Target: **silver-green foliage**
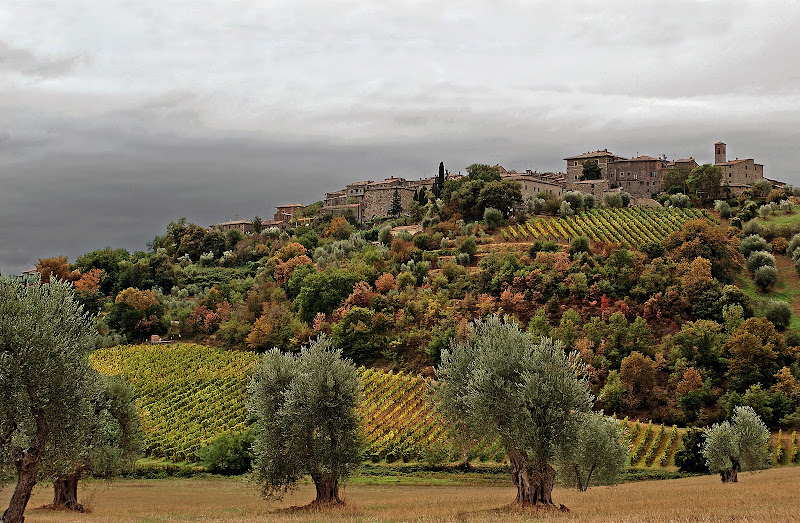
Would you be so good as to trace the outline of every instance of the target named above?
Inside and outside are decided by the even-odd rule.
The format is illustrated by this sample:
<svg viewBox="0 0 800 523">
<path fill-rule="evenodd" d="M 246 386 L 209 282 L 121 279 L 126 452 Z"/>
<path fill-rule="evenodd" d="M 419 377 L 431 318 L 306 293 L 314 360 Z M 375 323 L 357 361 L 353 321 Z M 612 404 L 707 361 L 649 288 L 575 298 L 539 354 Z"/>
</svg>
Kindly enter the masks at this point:
<svg viewBox="0 0 800 523">
<path fill-rule="evenodd" d="M 436 390 L 439 408 L 452 421 L 476 438 L 499 437 L 505 451 L 512 463 L 512 476 L 518 489 L 517 503 L 551 503 L 550 494 L 555 473 L 552 463 L 560 449 L 567 443 L 568 435 L 579 429 L 594 401 L 586 377 L 586 366 L 575 353 L 566 354 L 560 343 L 544 337 L 538 344 L 513 321 L 502 322 L 496 315 L 473 323 L 470 341 L 451 342 L 451 347 L 443 352 L 437 373 L 443 385 Z"/>
<path fill-rule="evenodd" d="M 277 498 L 290 489 L 307 473 L 317 486 L 317 501 L 338 501 L 338 482 L 348 477 L 361 462 L 363 443 L 357 410 L 361 396 L 361 383 L 352 361 L 341 358 L 341 350 L 333 350 L 329 341 L 323 336 L 302 349 L 299 354 L 283 353 L 275 349 L 264 354 L 254 372 L 248 391 L 247 408 L 256 419 L 253 449 L 255 474 L 267 496 Z M 320 485 L 331 487 L 329 492 L 320 495 Z"/>
<path fill-rule="evenodd" d="M 37 435 L 37 418 L 41 419 L 42 437 L 49 451 L 51 460 L 71 460 L 80 449 L 76 449 L 74 443 L 88 420 L 83 416 L 91 396 L 91 384 L 86 379 L 89 372 L 88 356 L 96 341 L 94 321 L 83 309 L 75 298 L 69 283 L 57 282 L 41 285 L 25 286 L 0 277 L 0 457 L 6 465 L 13 447 L 24 448 L 30 446 Z"/>
<path fill-rule="evenodd" d="M 74 463 L 83 451 L 83 435 L 90 423 L 93 380 L 89 379 L 88 355 L 95 345 L 97 337 L 94 319 L 84 311 L 74 295 L 71 284 L 57 281 L 26 286 L 0 277 L 0 466 L 7 468 L 12 464 L 27 471 L 20 474 L 18 486 L 35 479 L 38 467 L 46 461 L 54 470 L 64 470 Z M 11 507 L 17 500 L 27 502 L 23 491 L 21 500 L 15 494 L 7 514 L 9 521 L 14 520 Z"/>
<path fill-rule="evenodd" d="M 735 408 L 731 421 L 727 421 L 714 425 L 706 431 L 706 437 L 702 450 L 704 456 L 711 471 L 720 473 L 725 481 L 736 481 L 736 472 L 764 468 L 768 465 L 768 452 L 769 432 L 765 424 L 750 406 L 740 406 Z"/>
<path fill-rule="evenodd" d="M 584 415 L 584 420 L 575 431 L 568 435 L 568 440 L 559 453 L 557 478 L 560 483 L 585 491 L 592 481 L 605 484 L 614 483 L 626 467 L 628 459 L 628 440 L 623 426 L 613 419 L 598 413 L 592 413 Z"/>
</svg>

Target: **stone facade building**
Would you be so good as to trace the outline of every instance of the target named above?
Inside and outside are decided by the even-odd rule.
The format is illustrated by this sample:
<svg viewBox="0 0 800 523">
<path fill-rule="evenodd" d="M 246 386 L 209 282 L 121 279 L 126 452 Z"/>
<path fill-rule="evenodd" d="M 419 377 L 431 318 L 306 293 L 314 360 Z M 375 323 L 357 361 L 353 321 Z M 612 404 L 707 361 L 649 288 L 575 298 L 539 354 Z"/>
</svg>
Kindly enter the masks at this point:
<svg viewBox="0 0 800 523">
<path fill-rule="evenodd" d="M 593 193 L 597 197 L 596 191 L 601 189 L 602 185 L 596 179 L 594 185 L 580 182 L 585 162 L 590 161 L 597 164 L 607 185 L 603 190 L 623 189 L 634 198 L 648 198 L 666 189 L 663 185 L 664 174 L 673 167 L 684 167 L 690 171 L 699 166 L 693 157 L 668 162 L 664 157 L 639 156 L 632 158 L 625 158 L 611 153 L 605 149 L 565 158 L 567 173 L 565 179 L 565 186 L 570 189 Z M 720 141 L 714 145 L 715 165 L 722 170 L 722 184 L 730 186 L 736 193 L 747 188 L 752 183 L 763 179 L 763 165 L 755 163 L 753 159 L 749 159 L 726 161 L 726 145 Z"/>
<path fill-rule="evenodd" d="M 499 172 L 502 179 L 513 181 L 519 183 L 523 199 L 529 196 L 535 196 L 540 193 L 545 193 L 560 196 L 564 190 L 564 173 L 541 173 L 530 170 L 523 172 L 518 172 L 514 170 L 507 170 L 499 164 L 494 166 Z"/>
<path fill-rule="evenodd" d="M 252 220 L 241 219 L 243 220 L 232 220 L 215 224 L 212 228 L 214 228 L 222 232 L 226 232 L 230 230 L 237 230 L 243 233 L 249 233 L 254 231 Z"/>
<path fill-rule="evenodd" d="M 588 161 L 598 165 L 602 174 L 602 179 L 608 179 L 608 166 L 616 160 L 622 158 L 605 149 L 565 158 L 566 164 L 566 172 L 565 183 L 567 188 L 572 189 L 578 189 L 573 185 L 579 182 L 583 173 L 584 163 Z"/>
<path fill-rule="evenodd" d="M 295 214 L 304 207 L 302 204 L 287 204 L 276 207 L 276 212 L 274 216 L 274 220 L 280 221 L 284 221 L 290 224 L 295 218 Z"/>
<path fill-rule="evenodd" d="M 726 144 L 721 142 L 714 143 L 715 157 L 715 165 L 721 169 L 722 173 L 721 184 L 728 185 L 733 188 L 744 185 L 748 186 L 764 179 L 763 169 L 763 165 L 755 163 L 754 159 L 737 159 L 728 161 L 726 155 Z"/>
<path fill-rule="evenodd" d="M 607 178 L 613 188 L 619 188 L 627 192 L 634 198 L 648 198 L 662 191 L 663 174 L 668 168 L 668 162 L 664 159 L 647 156 L 640 156 L 630 159 L 617 159 L 609 164 L 609 173 Z"/>
</svg>

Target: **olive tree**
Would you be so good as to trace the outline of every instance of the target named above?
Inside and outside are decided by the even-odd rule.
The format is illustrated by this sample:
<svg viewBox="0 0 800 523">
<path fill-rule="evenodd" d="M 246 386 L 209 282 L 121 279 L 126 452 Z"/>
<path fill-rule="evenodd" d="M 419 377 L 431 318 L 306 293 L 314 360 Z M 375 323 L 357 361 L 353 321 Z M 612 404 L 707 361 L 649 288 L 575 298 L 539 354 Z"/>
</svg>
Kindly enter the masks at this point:
<svg viewBox="0 0 800 523">
<path fill-rule="evenodd" d="M 6 510 L 0 520 L 4 523 L 24 522 L 23 514 L 40 472 L 40 462 L 45 461 L 55 468 L 77 462 L 83 449 L 81 437 L 85 432 L 91 418 L 92 381 L 87 378 L 90 373 L 87 357 L 97 341 L 94 319 L 85 312 L 75 297 L 70 283 L 57 281 L 26 286 L 0 277 L 0 466 L 15 469 L 17 476 L 17 483 Z"/>
<path fill-rule="evenodd" d="M 586 366 L 575 353 L 566 354 L 560 343 L 544 337 L 538 344 L 515 323 L 493 316 L 483 320 L 477 320 L 472 324 L 469 341 L 452 341 L 449 349 L 443 351 L 437 373 L 441 381 L 435 395 L 440 409 L 449 419 L 462 426 L 476 438 L 499 437 L 511 465 L 512 480 L 517 488 L 516 503 L 520 505 L 553 505 L 552 492 L 556 471 L 553 465 L 558 452 L 567 442 L 568 436 L 579 429 L 584 420 L 584 413 L 590 412 L 593 400 L 586 377 Z"/>
<path fill-rule="evenodd" d="M 723 482 L 738 482 L 738 471 L 752 470 L 766 467 L 768 463 L 768 453 L 769 431 L 764 423 L 750 406 L 735 407 L 731 421 L 726 421 L 720 424 L 716 424 L 706 431 L 706 437 L 702 450 L 710 471 L 720 473 Z"/>
<path fill-rule="evenodd" d="M 591 481 L 606 483 L 613 483 L 625 469 L 628 461 L 628 439 L 624 429 L 616 420 L 597 413 L 592 413 L 584 415 L 584 421 L 572 432 L 559 453 L 557 479 L 564 485 L 575 487 L 580 491 L 587 491 Z"/>
<path fill-rule="evenodd" d="M 341 356 L 341 350 L 333 350 L 329 341 L 322 336 L 300 350 L 299 355 L 280 352 L 277 348 L 264 354 L 254 372 L 248 391 L 247 407 L 256 420 L 254 427 L 255 439 L 253 444 L 254 472 L 267 497 L 279 498 L 294 486 L 307 473 L 316 485 L 316 498 L 313 503 L 319 505 L 340 503 L 339 486 L 361 462 L 363 443 L 357 410 L 361 396 L 361 383 L 353 363 Z"/>
<path fill-rule="evenodd" d="M 134 400 L 135 396 L 133 387 L 119 376 L 104 376 L 92 370 L 88 379 L 93 382 L 94 393 L 89 401 L 90 415 L 88 423 L 76 443 L 81 445 L 80 453 L 73 463 L 57 464 L 52 472 L 54 492 L 53 506 L 81 512 L 85 509 L 78 501 L 77 494 L 79 481 L 84 473 L 89 472 L 96 477 L 112 477 L 118 475 L 122 470 L 132 467 L 139 453 L 141 446 L 141 435 L 138 412 Z"/>
</svg>

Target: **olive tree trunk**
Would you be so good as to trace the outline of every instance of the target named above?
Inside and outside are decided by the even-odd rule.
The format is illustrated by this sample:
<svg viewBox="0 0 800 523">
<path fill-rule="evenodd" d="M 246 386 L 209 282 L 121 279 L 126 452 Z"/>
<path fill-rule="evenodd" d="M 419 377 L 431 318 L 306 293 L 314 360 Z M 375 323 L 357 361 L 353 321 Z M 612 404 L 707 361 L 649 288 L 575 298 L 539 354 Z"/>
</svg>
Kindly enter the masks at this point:
<svg viewBox="0 0 800 523">
<path fill-rule="evenodd" d="M 12 459 L 18 474 L 18 480 L 8 506 L 0 519 L 0 523 L 24 523 L 24 512 L 34 487 L 37 481 L 37 470 L 42 451 L 49 435 L 49 428 L 44 419 L 43 413 L 39 413 L 36 417 L 37 430 L 30 447 L 24 449 L 20 447 L 13 448 Z"/>
<path fill-rule="evenodd" d="M 539 505 L 555 506 L 552 500 L 552 493 L 556 473 L 555 469 L 543 460 L 529 460 L 523 452 L 513 451 L 508 454 L 511 464 L 512 479 L 518 491 L 515 503 L 522 506 Z"/>
<path fill-rule="evenodd" d="M 78 484 L 82 474 L 79 470 L 69 475 L 53 479 L 54 495 L 52 507 L 63 508 L 79 512 L 84 512 L 84 507 L 77 501 L 77 494 Z"/>
<path fill-rule="evenodd" d="M 20 523 L 24 522 L 24 512 L 37 479 L 37 467 L 40 456 L 40 452 L 35 448 L 22 449 L 18 447 L 13 452 L 13 461 L 18 473 L 18 480 L 7 509 L 5 511 L 0 522 L 5 523 Z"/>
<path fill-rule="evenodd" d="M 734 482 L 738 482 L 738 478 L 739 464 L 735 462 L 732 468 L 728 470 L 720 471 L 722 481 L 723 483 Z"/>
<path fill-rule="evenodd" d="M 316 473 L 311 475 L 316 489 L 316 499 L 311 503 L 314 505 L 324 505 L 341 504 L 343 503 L 339 496 L 339 492 L 338 475 L 327 473 Z"/>
</svg>

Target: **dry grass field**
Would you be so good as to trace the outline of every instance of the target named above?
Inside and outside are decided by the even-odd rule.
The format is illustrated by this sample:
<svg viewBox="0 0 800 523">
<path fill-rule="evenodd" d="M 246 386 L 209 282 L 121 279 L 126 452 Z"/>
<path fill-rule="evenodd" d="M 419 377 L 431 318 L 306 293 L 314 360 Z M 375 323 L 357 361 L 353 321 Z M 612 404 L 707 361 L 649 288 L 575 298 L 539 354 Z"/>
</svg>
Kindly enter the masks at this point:
<svg viewBox="0 0 800 523">
<path fill-rule="evenodd" d="M 281 502 L 266 502 L 258 496 L 257 489 L 241 480 L 217 479 L 122 480 L 110 484 L 92 483 L 82 489 L 83 499 L 93 510 L 88 514 L 75 514 L 37 509 L 51 500 L 51 491 L 45 487 L 36 490 L 26 513 L 26 522 L 71 522 L 254 521 L 530 521 L 540 518 L 569 521 L 800 521 L 800 467 L 785 467 L 764 471 L 740 474 L 739 484 L 724 485 L 714 476 L 631 483 L 610 487 L 595 487 L 584 493 L 561 489 L 554 492 L 554 500 L 570 507 L 571 513 L 525 514 L 510 512 L 503 507 L 514 498 L 515 490 L 507 486 L 477 485 L 382 485 L 355 483 L 343 490 L 348 504 L 345 508 L 322 512 L 292 511 L 285 508 L 306 503 L 313 498 L 312 487 L 307 484 Z M 0 492 L 0 500 L 4 507 L 11 493 L 8 487 Z"/>
</svg>

